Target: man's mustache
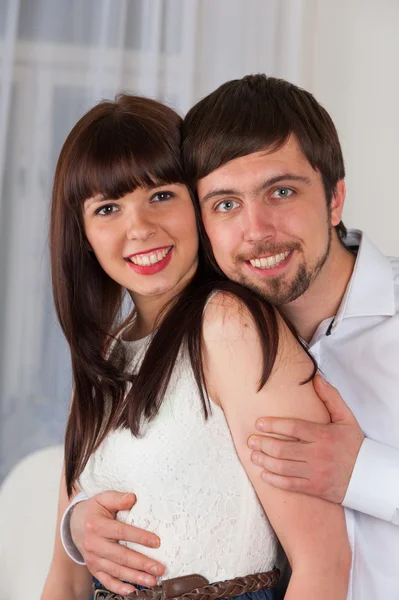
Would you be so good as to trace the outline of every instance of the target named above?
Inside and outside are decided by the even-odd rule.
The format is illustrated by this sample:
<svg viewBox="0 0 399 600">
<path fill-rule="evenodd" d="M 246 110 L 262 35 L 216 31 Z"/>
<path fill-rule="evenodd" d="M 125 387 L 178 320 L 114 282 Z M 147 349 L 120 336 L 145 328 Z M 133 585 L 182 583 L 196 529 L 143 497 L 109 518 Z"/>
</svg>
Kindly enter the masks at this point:
<svg viewBox="0 0 399 600">
<path fill-rule="evenodd" d="M 241 253 L 236 255 L 236 261 L 247 261 L 262 257 L 263 256 L 272 256 L 294 250 L 299 250 L 301 246 L 299 242 L 284 244 L 259 244 L 253 245 L 250 252 L 246 253 Z"/>
</svg>

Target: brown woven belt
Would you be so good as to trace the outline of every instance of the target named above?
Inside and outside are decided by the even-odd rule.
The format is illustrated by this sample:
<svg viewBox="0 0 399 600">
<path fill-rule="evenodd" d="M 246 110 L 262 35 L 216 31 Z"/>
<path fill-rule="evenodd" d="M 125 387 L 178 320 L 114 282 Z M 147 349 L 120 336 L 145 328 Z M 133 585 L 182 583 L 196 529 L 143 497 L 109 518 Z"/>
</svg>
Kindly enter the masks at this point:
<svg viewBox="0 0 399 600">
<path fill-rule="evenodd" d="M 200 575 L 194 574 L 165 580 L 158 586 L 142 590 L 137 590 L 131 593 L 127 596 L 121 596 L 105 590 L 95 590 L 94 595 L 94 600 L 136 600 L 140 598 L 151 600 L 215 600 L 219 598 L 229 599 L 242 594 L 261 590 L 274 588 L 277 584 L 279 576 L 279 570 L 275 568 L 272 571 L 239 577 L 229 580 L 210 584 L 206 578 Z"/>
</svg>

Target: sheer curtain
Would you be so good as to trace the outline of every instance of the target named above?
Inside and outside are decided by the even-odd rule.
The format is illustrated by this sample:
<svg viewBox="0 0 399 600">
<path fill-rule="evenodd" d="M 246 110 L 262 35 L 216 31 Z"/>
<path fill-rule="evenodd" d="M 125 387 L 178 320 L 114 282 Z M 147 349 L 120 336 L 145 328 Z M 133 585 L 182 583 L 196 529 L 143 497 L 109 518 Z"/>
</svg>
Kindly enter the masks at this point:
<svg viewBox="0 0 399 600">
<path fill-rule="evenodd" d="M 30 451 L 62 440 L 71 389 L 71 378 L 68 351 L 55 318 L 50 287 L 47 242 L 49 200 L 54 166 L 62 143 L 71 127 L 85 111 L 102 98 L 110 98 L 122 90 L 154 97 L 166 102 L 183 114 L 194 102 L 226 80 L 261 71 L 285 77 L 306 86 L 306 75 L 303 68 L 305 18 L 312 0 L 0 0 L 0 391 L 0 481 L 17 460 Z"/>
</svg>

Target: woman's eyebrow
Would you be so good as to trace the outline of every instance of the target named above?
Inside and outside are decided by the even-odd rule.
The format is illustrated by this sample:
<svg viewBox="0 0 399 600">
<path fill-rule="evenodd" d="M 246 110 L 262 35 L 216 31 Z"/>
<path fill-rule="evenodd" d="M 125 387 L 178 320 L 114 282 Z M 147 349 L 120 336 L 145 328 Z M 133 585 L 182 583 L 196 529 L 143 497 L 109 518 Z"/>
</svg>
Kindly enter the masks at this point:
<svg viewBox="0 0 399 600">
<path fill-rule="evenodd" d="M 103 194 L 96 194 L 98 195 L 89 198 L 85 200 L 83 204 L 85 209 L 90 208 L 91 205 L 105 201 L 107 201 L 111 199 Z"/>
</svg>

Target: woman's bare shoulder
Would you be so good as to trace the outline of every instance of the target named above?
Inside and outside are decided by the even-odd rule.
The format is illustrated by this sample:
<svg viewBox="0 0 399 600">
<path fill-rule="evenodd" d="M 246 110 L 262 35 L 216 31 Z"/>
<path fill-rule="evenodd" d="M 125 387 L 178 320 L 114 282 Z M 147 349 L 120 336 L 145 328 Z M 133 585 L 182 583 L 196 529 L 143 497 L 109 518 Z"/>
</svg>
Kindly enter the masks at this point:
<svg viewBox="0 0 399 600">
<path fill-rule="evenodd" d="M 206 342 L 219 341 L 231 341 L 241 339 L 251 339 L 253 340 L 258 338 L 257 328 L 253 316 L 243 300 L 229 292 L 219 291 L 212 295 L 207 304 L 204 312 L 203 325 L 203 335 Z"/>
</svg>

